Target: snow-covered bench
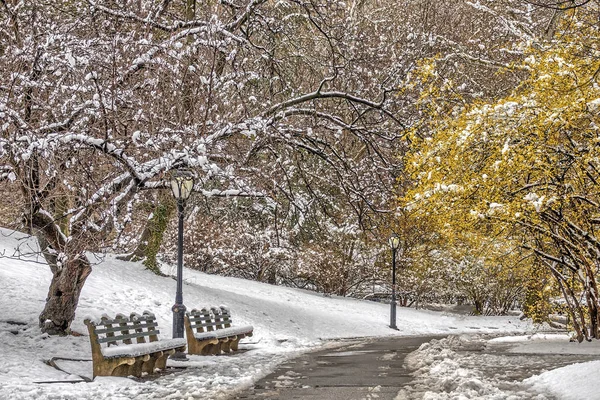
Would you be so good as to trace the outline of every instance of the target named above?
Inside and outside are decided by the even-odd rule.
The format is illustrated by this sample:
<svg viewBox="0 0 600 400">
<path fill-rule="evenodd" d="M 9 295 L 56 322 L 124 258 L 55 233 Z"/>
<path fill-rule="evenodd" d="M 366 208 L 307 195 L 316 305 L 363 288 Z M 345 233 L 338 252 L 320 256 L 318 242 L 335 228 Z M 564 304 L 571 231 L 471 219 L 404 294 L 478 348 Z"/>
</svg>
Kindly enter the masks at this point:
<svg viewBox="0 0 600 400">
<path fill-rule="evenodd" d="M 253 326 L 246 326 L 232 327 L 231 315 L 229 309 L 224 306 L 219 307 L 203 308 L 200 310 L 194 309 L 190 312 L 187 312 L 185 318 L 185 325 L 187 340 L 189 354 L 206 355 L 214 354 L 217 355 L 223 352 L 237 351 L 239 342 L 243 337 L 252 336 L 253 332 Z"/>
<path fill-rule="evenodd" d="M 142 316 L 133 312 L 128 319 L 124 314 L 119 314 L 112 320 L 106 314 L 99 320 L 94 321 L 87 317 L 84 321 L 89 330 L 93 364 L 93 377 L 100 376 L 132 376 L 141 377 L 143 373 L 152 373 L 157 369 L 165 369 L 167 358 L 177 351 L 184 351 L 186 343 L 184 338 L 164 340 L 159 340 L 158 336 L 159 332 L 156 317 L 152 313 L 145 311 Z"/>
</svg>

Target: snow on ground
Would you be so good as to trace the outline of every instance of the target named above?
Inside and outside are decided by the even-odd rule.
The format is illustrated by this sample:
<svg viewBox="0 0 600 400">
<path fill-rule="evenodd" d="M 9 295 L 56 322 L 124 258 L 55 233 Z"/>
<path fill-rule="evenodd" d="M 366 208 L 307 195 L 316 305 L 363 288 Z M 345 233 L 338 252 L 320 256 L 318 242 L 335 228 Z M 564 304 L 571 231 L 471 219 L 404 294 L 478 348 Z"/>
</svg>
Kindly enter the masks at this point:
<svg viewBox="0 0 600 400">
<path fill-rule="evenodd" d="M 141 399 L 222 398 L 247 387 L 289 358 L 319 346 L 327 345 L 327 339 L 367 336 L 521 332 L 531 327 L 514 317 L 470 317 L 437 312 L 398 308 L 398 332 L 388 329 L 389 305 L 346 298 L 325 297 L 316 293 L 237 279 L 204 274 L 186 269 L 184 273 L 184 302 L 188 308 L 225 304 L 230 307 L 235 325 L 254 325 L 254 336 L 243 340 L 238 353 L 225 356 L 191 356 L 187 363 L 169 363 L 173 367 L 184 366 L 188 368 L 154 378 L 141 380 L 100 377 L 89 383 L 35 383 L 64 380 L 77 380 L 79 375 L 91 377 L 91 362 L 56 362 L 64 369 L 78 375 L 68 375 L 44 363 L 55 356 L 86 360 L 91 359 L 89 340 L 83 320 L 88 316 L 96 318 L 105 313 L 110 314 L 149 311 L 156 313 L 162 338 L 171 338 L 172 308 L 176 285 L 172 278 L 155 276 L 138 263 L 123 262 L 110 255 L 98 260 L 84 287 L 72 329 L 84 336 L 52 337 L 41 333 L 37 325 L 37 317 L 43 308 L 51 276 L 50 270 L 36 251 L 35 241 L 23 235 L 0 230 L 0 281 L 0 398 L 23 399 Z M 6 257 L 15 254 L 15 247 L 30 253 L 17 260 Z"/>
<path fill-rule="evenodd" d="M 532 385 L 533 388 L 541 392 L 549 392 L 558 399 L 566 400 L 596 399 L 600 398 L 600 384 L 598 381 L 598 370 L 600 370 L 600 361 L 592 361 L 584 363 L 579 363 L 552 370 L 526 380 L 525 383 Z"/>
<path fill-rule="evenodd" d="M 484 335 L 457 335 L 423 344 L 418 350 L 408 355 L 406 359 L 407 366 L 413 370 L 414 380 L 397 395 L 397 400 L 449 400 L 478 399 L 501 400 L 549 400 L 554 399 L 567 400 L 600 399 L 600 384 L 597 379 L 597 371 L 600 366 L 600 342 L 582 343 L 569 342 L 569 336 L 565 334 L 532 334 L 534 335 L 501 337 L 490 339 Z M 594 359 L 583 364 L 579 361 Z"/>
<path fill-rule="evenodd" d="M 514 345 L 507 350 L 513 353 L 542 354 L 563 354 L 600 355 L 600 341 L 596 341 L 585 343 L 570 342 L 570 335 L 564 334 L 535 334 L 527 336 L 519 336 L 501 337 L 493 339 L 488 342 L 490 346 L 499 345 L 509 343 Z"/>
<path fill-rule="evenodd" d="M 540 374 L 527 379 L 523 381 L 537 391 L 549 393 L 558 399 L 565 400 L 596 399 L 600 398 L 600 383 L 598 379 L 598 370 L 600 370 L 600 359 L 595 361 L 581 362 L 544 372 Z M 510 347 L 509 352 L 533 355 L 534 354 L 558 355 L 563 357 L 571 355 L 600 358 L 600 341 L 578 343 L 569 341 L 570 335 L 561 334 L 547 335 L 518 336 L 518 341 L 512 341 L 517 345 Z M 489 341 L 495 343 L 502 343 L 502 337 Z"/>
</svg>

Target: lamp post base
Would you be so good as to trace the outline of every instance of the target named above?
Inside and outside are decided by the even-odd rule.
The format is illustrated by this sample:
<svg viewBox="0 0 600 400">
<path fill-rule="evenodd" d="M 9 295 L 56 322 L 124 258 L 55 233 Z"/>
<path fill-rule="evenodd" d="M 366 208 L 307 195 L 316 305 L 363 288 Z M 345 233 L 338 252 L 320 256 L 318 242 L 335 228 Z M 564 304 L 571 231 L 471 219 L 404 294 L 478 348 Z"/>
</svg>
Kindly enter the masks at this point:
<svg viewBox="0 0 600 400">
<path fill-rule="evenodd" d="M 183 304 L 177 303 L 172 306 L 173 318 L 173 338 L 184 338 L 184 317 L 186 308 Z"/>
<path fill-rule="evenodd" d="M 186 307 L 178 302 L 172 307 L 173 317 L 173 338 L 184 338 L 184 318 Z M 188 361 L 188 359 L 185 352 L 177 351 L 169 357 L 171 359 L 175 361 Z"/>
<path fill-rule="evenodd" d="M 395 301 L 391 301 L 390 304 L 390 326 L 389 326 L 391 329 L 398 330 L 397 326 L 396 325 L 396 303 Z"/>
</svg>

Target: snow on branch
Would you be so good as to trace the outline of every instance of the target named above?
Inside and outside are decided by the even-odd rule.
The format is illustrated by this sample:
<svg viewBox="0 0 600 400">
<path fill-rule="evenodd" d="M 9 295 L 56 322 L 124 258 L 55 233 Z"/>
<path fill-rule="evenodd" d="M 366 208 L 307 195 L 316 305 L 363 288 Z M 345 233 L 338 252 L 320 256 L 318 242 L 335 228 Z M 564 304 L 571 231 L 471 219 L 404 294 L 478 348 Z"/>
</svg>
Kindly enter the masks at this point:
<svg viewBox="0 0 600 400">
<path fill-rule="evenodd" d="M 533 41 L 535 38 L 535 34 L 530 30 L 528 26 L 514 19 L 509 19 L 505 16 L 500 14 L 494 10 L 480 3 L 480 1 L 474 2 L 468 1 L 465 3 L 475 9 L 489 14 L 498 20 L 504 27 L 506 32 L 510 33 L 526 41 Z"/>
<path fill-rule="evenodd" d="M 253 14 L 256 9 L 261 5 L 267 1 L 265 0 L 252 0 L 247 6 L 245 10 L 236 20 L 229 24 L 225 26 L 225 30 L 232 32 L 236 31 L 240 26 L 246 22 L 251 14 Z"/>
<path fill-rule="evenodd" d="M 400 125 L 404 128 L 404 124 L 400 121 L 389 111 L 384 106 L 386 98 L 386 93 L 384 92 L 381 101 L 377 103 L 367 99 L 356 96 L 347 92 L 335 91 L 321 92 L 322 84 L 319 88 L 315 91 L 274 105 L 260 115 L 263 118 L 273 115 L 290 107 L 303 103 L 318 99 L 336 98 L 345 100 L 372 108 L 380 111 Z"/>
<path fill-rule="evenodd" d="M 11 181 L 11 182 L 16 180 L 16 176 L 14 172 L 12 167 L 8 165 L 0 165 L 0 182 L 3 181 Z"/>
<path fill-rule="evenodd" d="M 94 1 L 88 0 L 88 3 L 94 8 L 112 16 L 118 17 L 149 25 L 155 28 L 168 32 L 173 32 L 179 29 L 200 26 L 205 26 L 207 25 L 205 21 L 189 21 L 184 23 L 183 21 L 177 23 L 173 25 L 165 25 L 150 19 L 150 15 L 146 18 L 142 18 L 131 12 L 118 11 L 101 5 Z"/>
<path fill-rule="evenodd" d="M 18 129 L 26 129 L 28 128 L 28 124 L 22 119 L 18 112 L 15 111 L 9 108 L 2 107 L 5 109 L 0 108 L 0 116 L 5 113 L 9 116 L 9 118 L 13 120 L 14 123 Z"/>
<path fill-rule="evenodd" d="M 64 144 L 68 144 L 74 142 L 82 144 L 95 149 L 99 150 L 105 154 L 114 158 L 127 168 L 131 176 L 138 181 L 142 179 L 139 175 L 138 170 L 139 166 L 137 162 L 128 156 L 123 149 L 117 147 L 113 144 L 106 140 L 96 138 L 81 134 L 65 134 L 67 135 L 57 136 L 54 139 Z"/>
<path fill-rule="evenodd" d="M 538 7 L 542 7 L 556 10 L 561 11 L 565 11 L 581 7 L 587 4 L 592 2 L 592 0 L 557 0 L 551 3 L 546 2 L 542 2 L 531 0 L 527 0 L 528 3 Z"/>
<path fill-rule="evenodd" d="M 207 198 L 214 197 L 221 197 L 225 198 L 234 197 L 257 198 L 263 198 L 268 196 L 265 193 L 256 191 L 236 189 L 224 189 L 226 190 L 217 189 L 207 190 L 203 188 L 201 182 L 194 185 L 193 193 L 197 193 Z M 150 182 L 144 185 L 143 189 L 170 189 L 170 182 L 164 180 L 162 181 L 158 181 Z"/>
<path fill-rule="evenodd" d="M 183 21 L 179 21 L 171 25 L 167 25 L 151 20 L 149 15 L 147 18 L 142 18 L 133 13 L 114 10 L 98 4 L 92 0 L 87 1 L 93 7 L 109 15 L 122 18 L 149 25 L 155 28 L 171 33 L 183 31 L 172 37 L 166 42 L 170 43 L 190 35 L 197 34 L 202 32 L 207 33 L 219 33 L 239 43 L 245 43 L 244 39 L 232 34 L 231 31 L 215 20 L 209 22 L 201 20 Z"/>
<path fill-rule="evenodd" d="M 61 122 L 49 124 L 45 126 L 38 128 L 34 132 L 38 134 L 47 134 L 58 133 L 63 132 L 69 129 L 80 115 L 87 109 L 94 105 L 92 101 L 88 101 L 75 108 L 74 110 L 68 118 Z"/>
<path fill-rule="evenodd" d="M 487 59 L 477 56 L 473 56 L 463 52 L 454 52 L 447 55 L 440 59 L 442 61 L 447 61 L 453 58 L 460 58 L 483 65 L 489 67 L 495 68 L 510 69 L 514 69 L 526 71 L 532 70 L 527 66 L 523 65 L 515 65 L 504 63 L 499 62 Z"/>
<path fill-rule="evenodd" d="M 347 130 L 353 132 L 362 138 L 359 132 L 368 132 L 371 128 L 365 125 L 357 125 L 354 120 L 353 123 L 347 123 L 338 116 L 328 113 L 308 108 L 290 108 L 285 111 L 277 113 L 276 117 L 273 118 L 274 121 L 296 115 L 311 116 L 320 118 L 331 122 L 336 126 Z M 393 140 L 400 137 L 396 135 L 387 137 L 380 134 L 379 137 L 382 137 L 387 140 Z"/>
<path fill-rule="evenodd" d="M 147 66 L 161 50 L 165 51 L 178 41 L 192 35 L 203 33 L 219 33 L 224 37 L 243 44 L 246 40 L 231 33 L 225 30 L 219 24 L 213 23 L 194 27 L 186 28 L 161 43 L 154 46 L 144 54 L 136 58 L 128 68 L 122 74 L 117 81 L 117 85 L 120 86 L 127 82 L 130 77 Z M 195 45 L 202 44 L 208 47 L 217 47 L 221 45 L 227 45 L 227 42 L 222 40 L 216 42 L 214 39 L 203 42 L 196 40 Z"/>
<path fill-rule="evenodd" d="M 197 146 L 212 145 L 237 133 L 250 137 L 258 135 L 257 133 L 265 130 L 269 121 L 259 117 L 251 118 L 236 124 L 229 123 L 219 130 L 197 142 Z"/>
</svg>

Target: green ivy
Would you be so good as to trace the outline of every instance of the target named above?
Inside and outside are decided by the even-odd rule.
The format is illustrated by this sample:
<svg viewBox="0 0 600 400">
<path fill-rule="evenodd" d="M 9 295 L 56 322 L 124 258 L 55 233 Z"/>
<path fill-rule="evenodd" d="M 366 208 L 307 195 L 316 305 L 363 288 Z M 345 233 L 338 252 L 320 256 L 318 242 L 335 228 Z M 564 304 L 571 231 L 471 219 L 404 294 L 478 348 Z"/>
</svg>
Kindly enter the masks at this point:
<svg viewBox="0 0 600 400">
<path fill-rule="evenodd" d="M 144 259 L 143 264 L 146 268 L 159 275 L 162 275 L 157 260 L 157 255 L 160 249 L 163 239 L 164 234 L 167 228 L 170 219 L 175 209 L 175 203 L 169 201 L 159 203 L 154 212 L 152 218 L 148 221 L 150 234 L 144 254 Z M 135 259 L 132 261 L 140 261 Z"/>
</svg>

